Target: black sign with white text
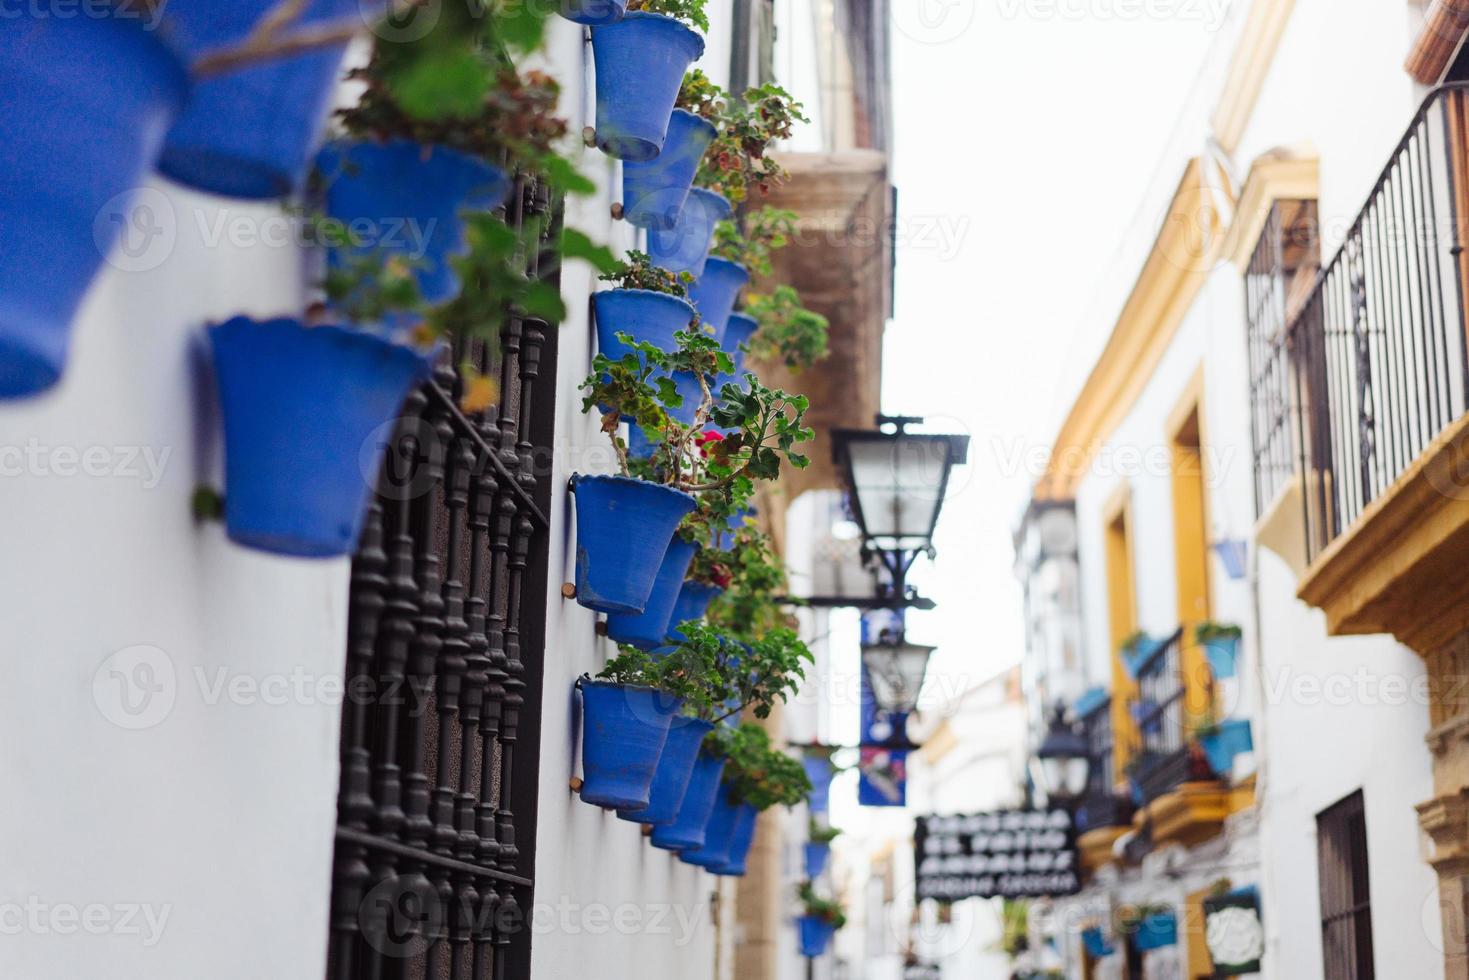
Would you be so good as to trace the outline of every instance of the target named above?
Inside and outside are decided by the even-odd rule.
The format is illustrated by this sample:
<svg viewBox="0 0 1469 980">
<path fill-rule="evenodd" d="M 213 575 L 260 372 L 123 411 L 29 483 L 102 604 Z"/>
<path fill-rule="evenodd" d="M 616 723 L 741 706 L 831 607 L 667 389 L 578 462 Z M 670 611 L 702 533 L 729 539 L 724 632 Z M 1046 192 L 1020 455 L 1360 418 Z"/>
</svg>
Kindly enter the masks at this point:
<svg viewBox="0 0 1469 980">
<path fill-rule="evenodd" d="M 950 902 L 975 897 L 1031 898 L 1073 895 L 1081 889 L 1075 828 L 1071 814 L 1058 808 L 1047 810 L 1012 810 L 965 816 L 919 816 L 914 832 L 917 900 L 930 899 Z"/>
</svg>

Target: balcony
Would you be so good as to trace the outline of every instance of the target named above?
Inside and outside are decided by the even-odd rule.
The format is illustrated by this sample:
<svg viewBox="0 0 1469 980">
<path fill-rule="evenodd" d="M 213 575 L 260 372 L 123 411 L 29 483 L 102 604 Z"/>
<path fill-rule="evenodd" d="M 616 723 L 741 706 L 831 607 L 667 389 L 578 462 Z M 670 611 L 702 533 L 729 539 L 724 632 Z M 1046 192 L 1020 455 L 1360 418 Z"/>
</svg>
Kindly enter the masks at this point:
<svg viewBox="0 0 1469 980">
<path fill-rule="evenodd" d="M 1128 767 L 1145 804 L 1175 789 L 1188 780 L 1191 771 L 1190 752 L 1186 736 L 1186 709 L 1187 687 L 1182 661 L 1182 643 L 1183 631 L 1179 628 L 1137 667 L 1138 696 L 1130 708 L 1139 734 L 1139 748 Z"/>
<path fill-rule="evenodd" d="M 1469 362 L 1466 358 L 1464 300 L 1469 259 L 1461 246 L 1469 220 L 1469 89 L 1458 83 L 1431 92 L 1408 127 L 1334 258 L 1317 273 L 1314 285 L 1284 329 L 1271 336 L 1251 336 L 1257 486 L 1262 523 L 1278 526 L 1281 506 L 1290 507 L 1305 545 L 1300 597 L 1325 611 L 1334 634 L 1392 633 L 1422 653 L 1430 653 L 1467 624 L 1462 612 L 1469 588 L 1457 570 L 1469 541 L 1469 430 L 1464 416 L 1469 397 Z M 1280 478 L 1281 458 L 1294 464 L 1288 480 Z"/>
<path fill-rule="evenodd" d="M 1088 743 L 1091 762 L 1086 793 L 1077 816 L 1080 849 L 1084 866 L 1090 871 L 1111 862 L 1114 842 L 1130 829 L 1134 810 L 1130 797 L 1116 793 L 1114 740 L 1110 697 L 1091 705 L 1079 721 Z"/>
</svg>

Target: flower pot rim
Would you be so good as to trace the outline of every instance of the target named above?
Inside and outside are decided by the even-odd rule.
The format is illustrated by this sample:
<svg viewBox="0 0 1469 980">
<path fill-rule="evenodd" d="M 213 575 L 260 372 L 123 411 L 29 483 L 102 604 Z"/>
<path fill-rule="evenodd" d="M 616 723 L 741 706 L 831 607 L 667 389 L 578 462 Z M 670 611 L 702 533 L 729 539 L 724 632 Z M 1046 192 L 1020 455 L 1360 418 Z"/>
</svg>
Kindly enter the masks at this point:
<svg viewBox="0 0 1469 980">
<path fill-rule="evenodd" d="M 730 266 L 742 273 L 748 279 L 750 275 L 748 267 L 741 263 L 728 259 L 712 255 L 708 259 L 706 265 L 706 273 L 708 264 L 721 263 L 725 265 Z"/>
<path fill-rule="evenodd" d="M 581 687 L 595 687 L 612 688 L 633 691 L 645 691 L 655 693 L 667 693 L 648 685 L 630 684 L 595 678 L 579 678 L 577 684 Z"/>
<path fill-rule="evenodd" d="M 730 315 L 730 319 L 739 318 L 746 320 L 757 327 L 759 323 L 758 319 L 744 311 L 733 311 Z"/>
<path fill-rule="evenodd" d="M 727 212 L 732 213 L 733 206 L 727 197 L 711 189 L 694 185 L 690 190 L 690 194 L 698 194 L 716 199 L 723 204 Z M 675 110 L 678 111 L 687 111 L 685 110 Z"/>
<path fill-rule="evenodd" d="M 594 481 L 608 483 L 632 484 L 656 489 L 667 493 L 671 493 L 691 500 L 695 499 L 692 494 L 672 487 L 639 478 L 617 474 L 573 474 L 573 493 L 576 485 L 583 482 Z"/>
<path fill-rule="evenodd" d="M 702 116 L 689 110 L 676 106 L 673 111 L 673 115 L 683 114 L 692 118 L 717 136 L 718 131 L 718 127 Z M 727 201 L 720 195 L 714 194 L 717 196 Z M 700 188 L 691 188 L 691 191 L 695 189 Z M 716 192 L 706 192 L 711 194 Z"/>
<path fill-rule="evenodd" d="M 430 362 L 446 346 L 438 341 L 432 348 L 424 349 L 414 345 L 394 340 L 382 334 L 336 323 L 308 324 L 302 318 L 288 315 L 260 319 L 243 313 L 222 321 L 209 324 L 205 330 L 211 337 L 241 329 L 286 331 L 312 334 L 316 336 L 328 337 L 352 344 L 378 348 L 395 356 L 406 356 L 418 361 Z"/>
<path fill-rule="evenodd" d="M 654 296 L 677 302 L 688 309 L 692 317 L 697 314 L 697 310 L 691 302 L 685 298 L 668 293 L 642 288 L 617 287 L 612 289 L 600 290 L 593 294 L 594 298 L 615 294 Z"/>
<path fill-rule="evenodd" d="M 697 61 L 705 54 L 706 42 L 702 34 L 677 18 L 669 15 L 647 11 L 627 11 L 620 20 L 610 24 L 593 26 L 592 30 L 594 34 L 598 31 L 633 23 L 639 20 L 666 21 L 680 28 L 696 42 L 697 50 L 692 60 Z"/>
</svg>

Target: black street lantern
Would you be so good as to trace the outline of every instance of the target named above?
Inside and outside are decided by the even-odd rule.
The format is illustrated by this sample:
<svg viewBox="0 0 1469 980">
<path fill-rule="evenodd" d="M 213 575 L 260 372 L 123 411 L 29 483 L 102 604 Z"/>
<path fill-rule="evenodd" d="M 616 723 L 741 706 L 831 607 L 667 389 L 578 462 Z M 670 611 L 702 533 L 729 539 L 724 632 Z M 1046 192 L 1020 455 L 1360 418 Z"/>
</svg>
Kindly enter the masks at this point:
<svg viewBox="0 0 1469 980">
<path fill-rule="evenodd" d="M 861 532 L 864 559 L 881 564 L 883 592 L 868 606 L 898 608 L 932 608 L 932 602 L 917 597 L 907 585 L 907 574 L 918 555 L 934 556 L 933 538 L 953 466 L 967 462 L 968 436 L 909 433 L 906 427 L 922 423 L 923 418 L 878 416 L 876 430 L 837 430 L 833 432 L 833 457 L 847 489 L 852 514 Z M 860 605 L 851 601 L 824 603 L 817 599 L 811 604 Z"/>
<path fill-rule="evenodd" d="M 1051 718 L 1050 729 L 1035 753 L 1047 797 L 1064 806 L 1079 802 L 1086 792 L 1091 763 L 1090 746 L 1085 736 L 1066 720 L 1064 706 L 1057 705 Z"/>
<path fill-rule="evenodd" d="M 863 645 L 862 650 L 863 662 L 871 679 L 873 694 L 878 707 L 885 712 L 905 714 L 914 712 L 925 677 L 930 657 L 935 648 L 911 643 L 902 638 L 885 636 L 878 643 Z"/>
</svg>

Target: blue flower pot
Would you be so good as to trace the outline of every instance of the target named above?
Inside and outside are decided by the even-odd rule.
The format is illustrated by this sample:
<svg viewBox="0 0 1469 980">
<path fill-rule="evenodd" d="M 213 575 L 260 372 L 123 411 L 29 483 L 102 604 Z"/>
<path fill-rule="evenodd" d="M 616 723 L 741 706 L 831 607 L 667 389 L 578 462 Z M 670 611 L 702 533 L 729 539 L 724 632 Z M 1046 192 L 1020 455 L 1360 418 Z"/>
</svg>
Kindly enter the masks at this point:
<svg viewBox="0 0 1469 980">
<path fill-rule="evenodd" d="M 740 816 L 741 806 L 731 800 L 728 787 L 721 789 L 706 826 L 702 844 L 695 848 L 686 849 L 680 853 L 680 860 L 693 865 L 711 869 L 728 863 L 736 829 Z"/>
<path fill-rule="evenodd" d="M 596 80 L 596 142 L 607 154 L 628 161 L 646 161 L 657 157 L 664 147 L 674 106 L 686 72 L 704 53 L 704 38 L 674 18 L 655 13 L 635 12 L 626 14 L 619 22 L 592 28 L 592 42 Z"/>
<path fill-rule="evenodd" d="M 676 226 L 690 192 L 695 175 L 708 147 L 718 133 L 712 123 L 687 110 L 675 109 L 672 114 L 663 150 L 656 158 L 643 162 L 628 162 L 623 169 L 623 192 L 624 218 L 635 226 L 650 229 L 669 230 Z"/>
<path fill-rule="evenodd" d="M 719 194 L 700 188 L 691 190 L 674 226 L 667 230 L 650 229 L 647 238 L 647 251 L 654 264 L 676 273 L 688 272 L 697 277 L 703 273 L 711 247 L 715 226 L 732 215 L 732 208 L 728 200 Z"/>
<path fill-rule="evenodd" d="M 740 264 L 716 257 L 709 259 L 702 274 L 698 277 L 690 289 L 690 297 L 704 324 L 711 330 L 714 338 L 723 344 L 729 319 L 741 291 L 750 280 L 749 271 Z"/>
<path fill-rule="evenodd" d="M 133 17 L 48 16 L 7 18 L 0 35 L 0 259 L 0 398 L 24 397 L 49 389 L 59 378 L 66 362 L 72 321 L 103 260 L 117 244 L 128 257 L 146 253 L 162 229 L 157 216 L 131 213 L 132 196 L 156 161 L 167 130 L 185 102 L 188 82 L 183 65 L 156 35 L 144 29 L 143 14 L 135 7 Z"/>
<path fill-rule="evenodd" d="M 756 512 L 756 508 L 746 507 L 728 517 L 726 524 L 727 530 L 720 532 L 715 542 L 715 547 L 720 550 L 729 550 L 733 548 L 738 531 L 745 526 L 746 518 L 754 516 Z"/>
<path fill-rule="evenodd" d="M 712 724 L 705 721 L 681 717 L 674 719 L 654 776 L 647 807 L 635 810 L 620 810 L 617 815 L 622 819 L 652 825 L 672 824 L 676 818 L 690 785 L 704 738 L 713 728 Z"/>
<path fill-rule="evenodd" d="M 1082 931 L 1082 943 L 1088 954 L 1095 959 L 1101 959 L 1111 955 L 1115 952 L 1115 948 L 1107 941 L 1099 927 L 1094 927 Z"/>
<path fill-rule="evenodd" d="M 691 303 L 679 297 L 644 289 L 615 289 L 595 293 L 593 297 L 599 352 L 612 359 L 619 360 L 633 350 L 616 338 L 617 333 L 627 333 L 634 341 L 650 343 L 666 352 L 673 352 L 677 347 L 674 336 L 677 332 L 689 330 L 696 311 Z"/>
<path fill-rule="evenodd" d="M 636 810 L 648 804 L 654 777 L 669 734 L 671 722 L 681 706 L 681 700 L 651 688 L 584 680 L 580 682 L 583 705 L 583 785 L 579 794 L 584 802 L 607 808 Z"/>
<path fill-rule="evenodd" d="M 431 305 L 446 302 L 458 294 L 460 281 L 449 260 L 468 251 L 461 211 L 492 211 L 503 203 L 511 185 L 502 171 L 475 157 L 450 149 L 403 141 L 378 143 L 343 140 L 328 143 L 317 156 L 317 167 L 325 183 L 325 215 L 342 223 L 354 237 L 354 244 L 330 249 L 328 261 L 333 268 L 341 268 L 362 257 L 399 258 L 411 264 L 423 299 Z"/>
<path fill-rule="evenodd" d="M 685 427 L 694 425 L 704 397 L 698 374 L 680 371 L 671 375 L 682 402 L 676 407 L 667 408 L 668 415 Z"/>
<path fill-rule="evenodd" d="M 1215 678 L 1221 680 L 1234 678 L 1237 674 L 1237 666 L 1239 637 L 1216 637 L 1205 641 L 1203 646 Z"/>
<path fill-rule="evenodd" d="M 811 879 L 818 878 L 824 871 L 829 860 L 831 851 L 829 843 L 807 843 L 803 849 L 803 853 L 806 878 Z"/>
<path fill-rule="evenodd" d="M 592 26 L 599 26 L 616 23 L 624 17 L 628 0 L 564 0 L 560 12 L 561 16 L 576 23 Z"/>
<path fill-rule="evenodd" d="M 716 586 L 692 581 L 684 581 L 671 614 L 669 636 L 677 641 L 685 639 L 684 634 L 677 628 L 686 622 L 703 620 L 710 605 L 724 590 Z"/>
<path fill-rule="evenodd" d="M 676 818 L 671 823 L 656 825 L 651 836 L 652 846 L 671 851 L 680 851 L 699 848 L 704 844 L 706 829 L 721 792 L 721 780 L 726 760 L 701 753 L 696 762 L 686 791 L 678 809 Z"/>
<path fill-rule="evenodd" d="M 1131 680 L 1137 680 L 1141 668 L 1167 640 L 1145 637 L 1137 642 L 1134 646 L 1122 649 L 1121 653 L 1124 669 Z"/>
<path fill-rule="evenodd" d="M 829 812 L 829 798 L 830 784 L 834 776 L 834 767 L 827 755 L 805 755 L 802 761 L 805 772 L 812 785 L 812 789 L 808 797 L 808 807 L 813 814 L 821 814 Z"/>
<path fill-rule="evenodd" d="M 731 375 L 720 379 L 721 385 L 727 381 L 740 382 L 744 373 L 746 353 L 743 348 L 759 329 L 759 322 L 753 317 L 744 313 L 732 313 L 727 320 L 727 325 L 721 343 L 723 348 L 734 360 L 734 370 Z"/>
<path fill-rule="evenodd" d="M 257 550 L 296 557 L 321 558 L 352 554 L 356 547 L 363 519 L 392 433 L 391 423 L 410 389 L 431 375 L 430 357 L 372 334 L 333 326 L 306 327 L 299 320 L 284 318 L 261 322 L 239 317 L 209 329 L 224 429 L 226 473 L 225 512 L 227 534 L 233 541 Z"/>
<path fill-rule="evenodd" d="M 695 507 L 695 499 L 687 493 L 642 480 L 618 476 L 578 476 L 574 478 L 577 517 L 576 572 L 577 603 L 604 613 L 641 613 L 645 608 L 665 555 L 680 521 Z"/>
<path fill-rule="evenodd" d="M 158 165 L 161 173 L 186 186 L 231 198 L 264 199 L 288 196 L 301 188 L 328 114 L 347 44 L 340 44 L 196 80 L 182 114 L 170 132 Z M 275 4 L 274 0 L 169 0 L 165 9 L 170 39 L 188 61 L 241 42 Z M 386 5 L 355 0 L 311 0 L 292 29 L 302 29 L 335 21 L 363 18 Z"/>
<path fill-rule="evenodd" d="M 823 919 L 812 916 L 803 916 L 797 919 L 799 934 L 800 955 L 807 958 L 818 958 L 826 953 L 834 937 L 836 930 L 834 925 Z"/>
<path fill-rule="evenodd" d="M 616 643 L 627 644 L 646 650 L 653 650 L 666 645 L 672 616 L 689 566 L 698 547 L 675 535 L 669 545 L 642 613 L 614 613 L 607 617 L 607 636 Z"/>
<path fill-rule="evenodd" d="M 1133 937 L 1133 944 L 1138 951 L 1145 952 L 1177 945 L 1177 921 L 1174 913 L 1165 913 L 1146 916 L 1139 925 Z"/>
<path fill-rule="evenodd" d="M 738 810 L 727 861 L 709 869 L 714 875 L 729 877 L 742 877 L 746 872 L 748 858 L 754 840 L 759 812 L 753 806 L 743 805 Z"/>
<path fill-rule="evenodd" d="M 1251 724 L 1245 719 L 1231 719 L 1220 723 L 1215 731 L 1198 738 L 1212 770 L 1221 777 L 1230 775 L 1236 756 L 1253 751 Z"/>
</svg>

